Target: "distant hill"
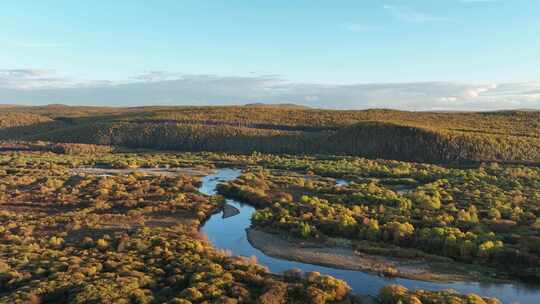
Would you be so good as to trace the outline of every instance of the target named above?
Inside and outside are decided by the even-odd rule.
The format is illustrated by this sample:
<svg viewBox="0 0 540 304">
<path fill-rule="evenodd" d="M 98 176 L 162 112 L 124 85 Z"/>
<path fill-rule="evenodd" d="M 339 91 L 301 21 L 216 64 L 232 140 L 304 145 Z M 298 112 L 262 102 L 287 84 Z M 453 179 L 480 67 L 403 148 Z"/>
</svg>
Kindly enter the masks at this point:
<svg viewBox="0 0 540 304">
<path fill-rule="evenodd" d="M 142 107 L 122 108 L 61 106 L 0 108 L 0 139 L 21 140 L 43 140 L 47 141 L 114 145 L 138 148 L 190 151 L 218 151 L 240 153 L 250 153 L 254 151 L 273 153 L 354 155 L 367 157 L 429 162 L 480 161 L 519 161 L 540 162 L 540 112 L 522 111 L 475 112 L 414 112 L 379 109 L 375 110 L 345 111 L 256 104 L 251 106 L 191 107 Z"/>
<path fill-rule="evenodd" d="M 515 111 L 530 112 L 539 112 L 540 110 L 538 109 L 526 108 L 522 108 L 523 109 L 506 110 L 509 111 Z"/>
<path fill-rule="evenodd" d="M 69 105 L 61 104 L 48 104 L 42 107 L 45 107 L 43 108 L 59 109 L 67 108 L 71 107 Z"/>
<path fill-rule="evenodd" d="M 280 108 L 293 108 L 304 109 L 308 109 L 311 108 L 307 106 L 290 103 L 269 104 L 264 103 L 251 103 L 243 105 L 246 107 L 261 107 Z"/>
<path fill-rule="evenodd" d="M 15 108 L 22 107 L 24 106 L 12 104 L 0 104 L 0 109 L 10 109 Z"/>
</svg>

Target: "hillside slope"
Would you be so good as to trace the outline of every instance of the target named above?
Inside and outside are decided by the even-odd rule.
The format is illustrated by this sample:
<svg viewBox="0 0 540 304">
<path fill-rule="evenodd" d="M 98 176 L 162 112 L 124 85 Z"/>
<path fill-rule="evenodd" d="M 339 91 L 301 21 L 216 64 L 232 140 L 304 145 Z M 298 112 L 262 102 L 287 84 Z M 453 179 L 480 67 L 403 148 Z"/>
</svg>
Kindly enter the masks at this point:
<svg viewBox="0 0 540 304">
<path fill-rule="evenodd" d="M 0 139 L 25 140 L 37 140 L 114 145 L 138 148 L 190 151 L 218 151 L 244 153 L 255 151 L 273 153 L 356 155 L 367 157 L 436 162 L 465 161 L 540 161 L 540 112 L 509 111 L 476 113 L 407 112 L 387 110 L 343 111 L 272 107 L 161 107 L 117 108 L 64 107 L 33 107 L 13 108 L 0 110 Z"/>
</svg>

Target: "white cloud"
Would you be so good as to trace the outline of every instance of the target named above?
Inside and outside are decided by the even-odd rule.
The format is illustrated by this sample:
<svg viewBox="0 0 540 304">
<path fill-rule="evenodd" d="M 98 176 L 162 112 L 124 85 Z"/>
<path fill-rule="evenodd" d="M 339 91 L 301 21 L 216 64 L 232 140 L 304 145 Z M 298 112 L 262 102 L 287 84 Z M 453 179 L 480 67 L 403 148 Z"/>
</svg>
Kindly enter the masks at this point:
<svg viewBox="0 0 540 304">
<path fill-rule="evenodd" d="M 484 93 L 490 91 L 488 90 L 493 90 L 497 88 L 497 86 L 496 84 L 492 84 L 490 85 L 477 87 L 467 90 L 463 93 L 463 96 L 466 98 L 475 98 L 480 97 L 480 95 Z"/>
<path fill-rule="evenodd" d="M 437 101 L 445 103 L 446 102 L 450 102 L 452 103 L 458 101 L 458 98 L 454 96 L 450 96 L 448 97 L 439 97 L 437 100 Z"/>
<path fill-rule="evenodd" d="M 309 96 L 305 96 L 304 100 L 308 102 L 315 102 L 319 101 L 319 97 L 317 96 L 311 95 L 307 95 Z"/>
<path fill-rule="evenodd" d="M 275 75 L 248 76 L 184 75 L 162 71 L 153 71 L 141 74 L 124 81 L 96 81 L 78 82 L 69 78 L 53 77 L 52 71 L 28 69 L 0 70 L 0 103 L 36 104 L 61 103 L 75 105 L 106 105 L 125 106 L 148 105 L 227 105 L 257 102 L 274 103 L 296 103 L 316 107 L 344 109 L 389 108 L 409 110 L 488 110 L 518 108 L 533 108 L 540 109 L 540 82 L 487 84 L 471 84 L 447 82 L 384 83 L 342 85 L 334 84 L 293 83 Z"/>
<path fill-rule="evenodd" d="M 132 78 L 136 80 L 147 81 L 159 81 L 170 80 L 176 78 L 177 78 L 181 75 L 178 73 L 172 73 L 164 71 L 150 71 L 143 73 Z"/>
<path fill-rule="evenodd" d="M 62 87 L 68 85 L 69 81 L 65 78 L 61 77 L 55 77 L 54 72 L 49 70 L 41 69 L 0 69 L 0 88 L 27 89 L 43 88 L 58 87 L 58 86 Z"/>
<path fill-rule="evenodd" d="M 0 69 L 0 77 L 3 78 L 29 78 L 34 77 L 43 76 L 50 73 L 50 71 L 49 70 L 41 69 Z"/>
</svg>

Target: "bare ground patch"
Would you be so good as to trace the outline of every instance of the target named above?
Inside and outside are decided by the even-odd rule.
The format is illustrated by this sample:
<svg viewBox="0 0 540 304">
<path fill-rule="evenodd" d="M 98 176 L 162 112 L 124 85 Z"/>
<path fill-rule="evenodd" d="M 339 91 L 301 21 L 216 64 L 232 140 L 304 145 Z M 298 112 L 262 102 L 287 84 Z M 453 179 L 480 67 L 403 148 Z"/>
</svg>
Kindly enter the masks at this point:
<svg viewBox="0 0 540 304">
<path fill-rule="evenodd" d="M 249 242 L 256 248 L 262 251 L 269 256 L 306 263 L 336 268 L 352 270 L 374 272 L 379 274 L 418 280 L 442 282 L 473 281 L 479 280 L 480 276 L 478 273 L 463 271 L 465 265 L 455 265 L 456 267 L 438 265 L 425 260 L 396 258 L 366 254 L 345 246 L 330 246 L 315 242 L 296 239 L 291 241 L 275 234 L 251 228 L 246 230 Z"/>
</svg>

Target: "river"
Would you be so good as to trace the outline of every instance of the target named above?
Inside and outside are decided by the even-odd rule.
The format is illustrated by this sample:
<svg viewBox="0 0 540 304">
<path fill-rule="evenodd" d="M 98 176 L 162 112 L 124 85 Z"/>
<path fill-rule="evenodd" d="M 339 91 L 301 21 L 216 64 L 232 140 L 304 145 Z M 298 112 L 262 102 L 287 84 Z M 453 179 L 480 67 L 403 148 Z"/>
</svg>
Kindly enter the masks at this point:
<svg viewBox="0 0 540 304">
<path fill-rule="evenodd" d="M 267 266 L 273 273 L 279 273 L 285 270 L 296 268 L 306 272 L 315 271 L 341 279 L 346 281 L 355 293 L 372 295 L 376 295 L 380 288 L 388 284 L 400 284 L 410 289 L 425 289 L 430 290 L 453 289 L 463 294 L 475 293 L 485 297 L 496 297 L 505 303 L 526 304 L 540 304 L 540 287 L 518 282 L 509 284 L 465 282 L 447 283 L 439 283 L 397 278 L 384 278 L 372 273 L 332 268 L 275 258 L 268 256 L 252 246 L 247 239 L 246 230 L 251 224 L 251 217 L 255 209 L 250 206 L 228 198 L 227 203 L 239 209 L 240 214 L 224 219 L 220 213 L 213 215 L 204 225 L 202 229 L 216 248 L 230 250 L 234 255 L 247 256 L 255 256 L 260 264 Z M 199 191 L 208 195 L 216 195 L 216 187 L 218 183 L 235 179 L 241 174 L 241 170 L 233 169 L 219 169 L 214 173 L 204 177 Z"/>
</svg>

